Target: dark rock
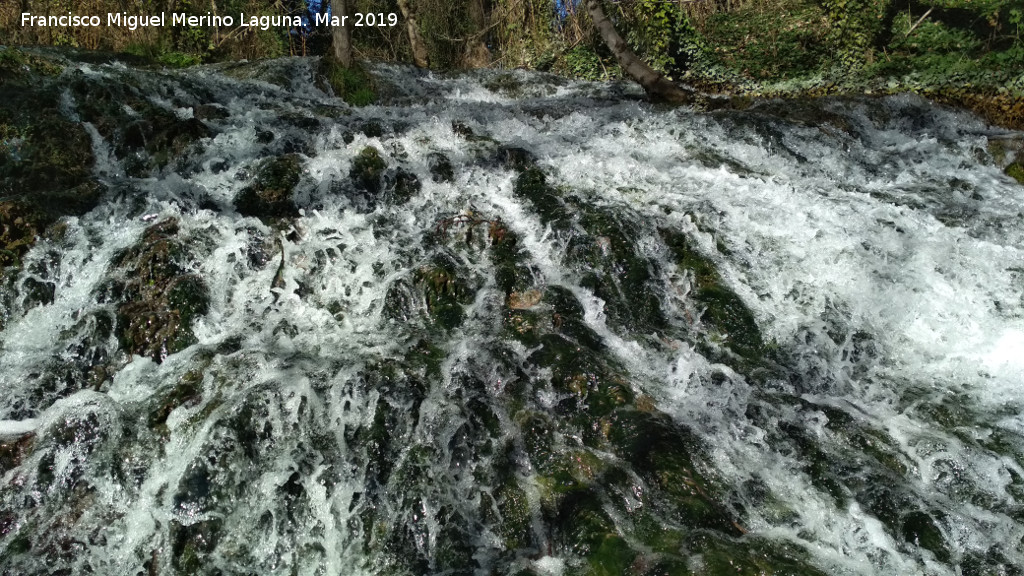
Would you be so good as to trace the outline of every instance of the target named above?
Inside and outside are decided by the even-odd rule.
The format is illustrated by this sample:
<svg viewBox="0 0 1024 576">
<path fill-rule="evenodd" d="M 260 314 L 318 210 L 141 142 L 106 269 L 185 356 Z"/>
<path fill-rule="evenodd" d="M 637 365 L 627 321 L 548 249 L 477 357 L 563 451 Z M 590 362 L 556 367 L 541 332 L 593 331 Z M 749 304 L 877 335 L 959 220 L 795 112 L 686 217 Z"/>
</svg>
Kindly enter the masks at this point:
<svg viewBox="0 0 1024 576">
<path fill-rule="evenodd" d="M 269 160 L 260 167 L 256 180 L 252 185 L 239 192 L 234 201 L 236 208 L 241 214 L 260 217 L 262 219 L 298 216 L 298 210 L 293 201 L 293 193 L 301 178 L 302 161 L 300 156 L 291 154 Z"/>
<path fill-rule="evenodd" d="M 416 175 L 399 167 L 393 174 L 388 175 L 389 196 L 393 203 L 399 205 L 403 205 L 422 190 L 422 184 Z"/>
<path fill-rule="evenodd" d="M 454 179 L 454 169 L 449 159 L 444 154 L 437 152 L 429 154 L 427 158 L 428 165 L 434 182 L 452 182 Z"/>
<path fill-rule="evenodd" d="M 195 342 L 191 329 L 192 324 L 197 317 L 206 313 L 208 306 L 208 294 L 205 284 L 199 276 L 190 273 L 186 267 L 187 251 L 184 244 L 177 238 L 177 222 L 173 219 L 159 222 L 146 230 L 140 242 L 119 257 L 115 263 L 115 269 L 122 279 L 122 301 L 117 310 L 117 330 L 122 347 L 130 353 L 148 356 L 159 363 L 168 355 L 183 349 Z"/>
<path fill-rule="evenodd" d="M 353 160 L 349 175 L 356 187 L 375 196 L 381 192 L 381 178 L 388 165 L 375 147 L 366 146 Z"/>
</svg>

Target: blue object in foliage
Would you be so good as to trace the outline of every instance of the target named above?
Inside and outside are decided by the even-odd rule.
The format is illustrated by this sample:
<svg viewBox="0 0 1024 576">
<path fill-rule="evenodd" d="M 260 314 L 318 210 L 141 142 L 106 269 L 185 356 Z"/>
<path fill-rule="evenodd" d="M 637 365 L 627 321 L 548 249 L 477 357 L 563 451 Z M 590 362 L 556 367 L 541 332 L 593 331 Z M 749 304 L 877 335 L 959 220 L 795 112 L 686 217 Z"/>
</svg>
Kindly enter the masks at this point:
<svg viewBox="0 0 1024 576">
<path fill-rule="evenodd" d="M 302 27 L 291 32 L 305 36 L 310 34 L 316 28 L 315 21 L 316 16 L 320 14 L 325 14 L 330 19 L 331 11 L 330 0 L 306 0 L 306 9 L 301 15 Z"/>
<path fill-rule="evenodd" d="M 579 2 L 579 0 L 556 0 L 556 9 L 559 20 L 565 19 L 568 15 L 570 9 L 576 10 L 575 9 Z"/>
</svg>

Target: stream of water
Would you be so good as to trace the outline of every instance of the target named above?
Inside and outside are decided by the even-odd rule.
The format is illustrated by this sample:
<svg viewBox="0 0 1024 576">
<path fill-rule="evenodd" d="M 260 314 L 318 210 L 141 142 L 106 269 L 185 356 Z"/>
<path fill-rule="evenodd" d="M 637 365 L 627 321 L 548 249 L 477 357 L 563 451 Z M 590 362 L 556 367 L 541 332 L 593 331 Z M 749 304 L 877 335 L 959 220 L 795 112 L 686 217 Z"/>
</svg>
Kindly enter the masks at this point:
<svg viewBox="0 0 1024 576">
<path fill-rule="evenodd" d="M 913 96 L 761 104 L 747 110 L 710 112 L 651 106 L 630 86 L 579 83 L 518 71 L 441 76 L 386 65 L 375 69 L 386 103 L 355 109 L 315 88 L 311 60 L 294 59 L 163 72 L 134 70 L 119 64 L 74 65 L 64 99 L 64 114 L 87 123 L 106 196 L 99 206 L 36 244 L 4 291 L 5 320 L 0 338 L 0 441 L 28 438 L 23 457 L 5 467 L 0 488 L 0 570 L 5 574 L 830 574 L 983 575 L 1024 574 L 1024 189 L 995 165 L 982 121 Z M 165 166 L 143 170 L 88 116 L 96 86 L 125 86 L 183 122 L 202 122 L 210 134 L 171 154 Z M 272 188 L 267 167 L 283 157 L 299 174 L 286 214 L 261 214 L 238 203 L 247 188 Z M 161 290 L 160 282 L 199 287 L 194 317 L 157 310 L 142 319 L 125 302 Z M 186 340 L 132 355 L 123 324 L 141 321 L 155 331 L 173 321 L 185 326 Z"/>
</svg>

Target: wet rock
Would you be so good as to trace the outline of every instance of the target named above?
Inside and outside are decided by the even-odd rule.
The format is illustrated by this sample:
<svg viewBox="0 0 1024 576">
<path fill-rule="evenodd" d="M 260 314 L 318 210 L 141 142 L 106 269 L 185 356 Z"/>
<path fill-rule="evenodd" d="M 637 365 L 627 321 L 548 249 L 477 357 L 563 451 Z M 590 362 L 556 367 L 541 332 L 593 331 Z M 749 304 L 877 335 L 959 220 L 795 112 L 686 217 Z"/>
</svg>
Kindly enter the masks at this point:
<svg viewBox="0 0 1024 576">
<path fill-rule="evenodd" d="M 918 511 L 908 514 L 903 518 L 902 529 L 902 536 L 908 542 L 930 551 L 941 562 L 948 563 L 950 559 L 950 553 L 945 539 L 932 516 L 924 512 Z"/>
<path fill-rule="evenodd" d="M 659 232 L 679 268 L 690 271 L 693 279 L 691 293 L 694 299 L 704 307 L 700 319 L 713 333 L 711 338 L 717 338 L 742 358 L 752 363 L 758 362 L 765 353 L 765 345 L 759 328 L 753 315 L 738 296 L 724 284 L 713 263 L 694 249 L 685 235 L 663 228 Z"/>
<path fill-rule="evenodd" d="M 567 250 L 567 260 L 582 273 L 581 285 L 591 290 L 605 302 L 604 309 L 612 325 L 626 328 L 640 334 L 662 333 L 666 328 L 668 323 L 661 306 L 663 288 L 657 280 L 659 275 L 656 263 L 641 252 L 635 241 L 644 235 L 635 225 L 607 210 L 579 207 L 578 223 L 585 233 L 574 233 Z"/>
<path fill-rule="evenodd" d="M 219 104 L 214 104 L 204 104 L 194 107 L 194 117 L 200 120 L 218 120 L 226 118 L 230 116 L 229 111 L 223 106 Z"/>
<path fill-rule="evenodd" d="M 196 318 L 206 313 L 208 306 L 208 292 L 202 278 L 187 269 L 188 252 L 183 242 L 177 238 L 178 228 L 176 220 L 170 219 L 159 222 L 146 230 L 140 242 L 120 256 L 115 262 L 115 274 L 120 274 L 123 293 L 117 311 L 117 331 L 122 347 L 130 353 L 147 356 L 158 362 L 195 342 L 191 327 Z"/>
<path fill-rule="evenodd" d="M 490 245 L 490 253 L 495 269 L 495 279 L 498 286 L 507 295 L 532 289 L 536 284 L 536 276 L 530 265 L 530 254 L 520 245 L 518 235 L 499 219 L 489 222 L 488 231 L 488 238 Z"/>
<path fill-rule="evenodd" d="M 238 193 L 234 200 L 235 206 L 239 213 L 264 219 L 293 217 L 299 214 L 293 200 L 294 191 L 301 178 L 302 166 L 302 158 L 294 153 L 267 160 L 259 169 L 255 182 Z"/>
<path fill-rule="evenodd" d="M 0 267 L 19 266 L 25 253 L 46 230 L 63 216 L 83 214 L 94 207 L 101 197 L 102 189 L 92 176 L 94 161 L 90 138 L 81 124 L 66 118 L 61 111 L 61 91 L 51 76 L 39 72 L 42 60 L 22 54 L 18 59 L 17 72 L 0 80 Z M 21 52 L 8 48 L 4 53 L 9 58 Z"/>
<path fill-rule="evenodd" d="M 1005 168 L 1004 172 L 1019 183 L 1024 185 L 1024 163 L 1018 161 L 1010 164 Z"/>
<path fill-rule="evenodd" d="M 422 185 L 418 177 L 414 174 L 406 170 L 400 168 L 387 176 L 388 199 L 394 204 L 399 205 L 404 205 L 421 191 Z"/>
<path fill-rule="evenodd" d="M 223 520 L 218 518 L 185 525 L 175 521 L 171 523 L 170 535 L 172 542 L 171 551 L 174 567 L 183 573 L 200 573 L 206 562 L 207 557 L 213 552 L 219 542 L 223 524 Z"/>
<path fill-rule="evenodd" d="M 35 439 L 35 433 L 27 433 L 18 438 L 11 439 L 7 438 L 0 439 L 0 478 L 9 471 L 21 465 L 25 457 L 31 450 Z"/>
<path fill-rule="evenodd" d="M 530 152 L 522 148 L 516 147 L 500 147 L 495 152 L 493 158 L 493 162 L 497 165 L 507 169 L 520 171 L 535 168 L 536 162 L 536 157 Z"/>
<path fill-rule="evenodd" d="M 446 330 L 450 330 L 460 326 L 465 316 L 464 307 L 472 302 L 475 292 L 467 281 L 459 275 L 457 266 L 451 258 L 442 255 L 435 258 L 431 264 L 419 268 L 414 275 L 414 282 L 422 291 L 429 317 L 436 326 Z"/>
<path fill-rule="evenodd" d="M 384 127 L 379 120 L 370 120 L 362 124 L 360 130 L 367 138 L 381 138 L 385 133 Z"/>
<path fill-rule="evenodd" d="M 432 152 L 427 157 L 428 166 L 434 182 L 452 182 L 454 179 L 454 169 L 449 159 L 444 154 L 437 152 Z"/>
<path fill-rule="evenodd" d="M 540 170 L 536 168 L 530 168 L 518 176 L 515 182 L 513 191 L 516 196 L 530 201 L 537 211 L 541 221 L 545 224 L 558 220 L 567 220 L 567 214 L 561 201 L 559 191 L 547 184 L 546 175 Z"/>
<path fill-rule="evenodd" d="M 378 149 L 370 145 L 361 150 L 353 160 L 349 176 L 357 188 L 374 196 L 381 192 L 381 178 L 387 167 L 386 161 L 382 158 Z"/>
<path fill-rule="evenodd" d="M 128 175 L 143 177 L 185 155 L 186 150 L 195 142 L 212 134 L 211 129 L 198 118 L 182 118 L 172 111 L 155 104 L 145 95 L 146 89 L 133 83 L 133 78 L 129 76 L 101 80 L 80 74 L 69 84 L 70 92 L 76 98 L 77 110 L 83 121 L 91 122 L 103 137 L 113 144 L 115 155 L 122 160 Z"/>
<path fill-rule="evenodd" d="M 747 537 L 739 540 L 711 532 L 694 532 L 686 541 L 682 549 L 690 555 L 700 555 L 701 567 L 695 574 L 711 576 L 730 574 L 755 575 L 766 574 L 784 574 L 794 576 L 825 576 L 825 573 L 812 566 L 803 550 L 795 546 L 770 544 L 758 538 Z"/>
</svg>

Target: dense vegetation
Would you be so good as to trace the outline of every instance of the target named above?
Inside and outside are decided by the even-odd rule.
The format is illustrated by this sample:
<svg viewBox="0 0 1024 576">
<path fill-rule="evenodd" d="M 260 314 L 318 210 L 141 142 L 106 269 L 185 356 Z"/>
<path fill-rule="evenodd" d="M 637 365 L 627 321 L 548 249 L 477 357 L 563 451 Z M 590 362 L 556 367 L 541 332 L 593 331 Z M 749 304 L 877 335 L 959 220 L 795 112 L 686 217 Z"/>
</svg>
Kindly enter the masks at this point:
<svg viewBox="0 0 1024 576">
<path fill-rule="evenodd" d="M 768 95 L 912 91 L 971 107 L 1009 126 L 1024 126 L 1024 110 L 1020 97 L 1024 90 L 1024 8 L 1015 0 L 802 0 L 703 0 L 699 1 L 629 0 L 605 3 L 605 8 L 633 49 L 657 71 L 706 89 L 751 95 Z M 588 79 L 609 79 L 622 74 L 578 0 L 410 0 L 406 5 L 425 44 L 430 68 L 445 69 L 488 66 L 535 68 Z M 143 28 L 133 32 L 123 28 L 21 28 L 18 13 L 63 14 L 72 9 L 77 14 L 184 12 L 192 14 L 304 14 L 307 2 L 272 0 L 25 0 L 0 6 L 0 32 L 14 44 L 48 44 L 133 53 L 172 66 L 219 60 L 323 53 L 330 39 L 326 29 L 307 34 L 285 29 L 183 27 Z M 413 62 L 413 52 L 403 17 L 398 26 L 353 29 L 356 55 L 364 59 Z M 348 12 L 402 14 L 398 0 L 351 0 Z"/>
</svg>

